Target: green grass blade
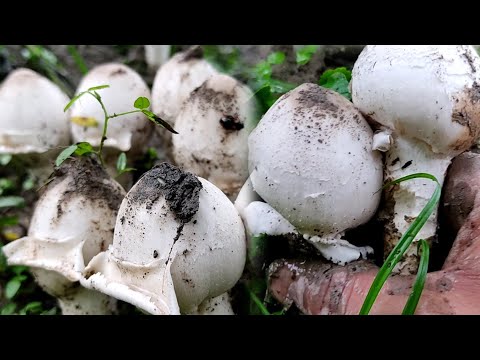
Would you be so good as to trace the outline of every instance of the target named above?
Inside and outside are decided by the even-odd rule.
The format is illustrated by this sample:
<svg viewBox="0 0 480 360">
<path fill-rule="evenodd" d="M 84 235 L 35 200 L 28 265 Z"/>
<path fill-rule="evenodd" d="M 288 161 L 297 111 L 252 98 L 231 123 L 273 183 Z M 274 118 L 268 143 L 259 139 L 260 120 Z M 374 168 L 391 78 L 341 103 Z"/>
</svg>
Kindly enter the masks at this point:
<svg viewBox="0 0 480 360">
<path fill-rule="evenodd" d="M 429 259 L 429 255 L 430 249 L 428 243 L 423 239 L 421 239 L 418 246 L 420 248 L 421 246 L 421 257 L 417 274 L 411 293 L 403 310 L 402 315 L 412 315 L 414 314 L 423 290 L 426 279 L 428 268 Z"/>
<path fill-rule="evenodd" d="M 421 178 L 429 179 L 437 183 L 434 193 L 426 205 L 404 234 L 398 243 L 389 255 L 380 269 L 371 286 L 360 311 L 360 315 L 368 315 L 380 291 L 388 277 L 391 273 L 396 265 L 401 259 L 403 255 L 435 209 L 440 199 L 441 191 L 441 187 L 438 181 L 433 175 L 425 173 L 416 173 L 401 178 L 388 183 L 386 186 L 391 186 L 407 180 Z"/>
<path fill-rule="evenodd" d="M 260 310 L 263 315 L 270 315 L 270 313 L 263 303 L 255 294 L 250 288 L 247 288 L 251 298 Z"/>
<path fill-rule="evenodd" d="M 67 48 L 74 61 L 82 75 L 84 75 L 88 72 L 88 68 L 83 58 L 78 51 L 75 45 L 68 45 Z"/>
</svg>

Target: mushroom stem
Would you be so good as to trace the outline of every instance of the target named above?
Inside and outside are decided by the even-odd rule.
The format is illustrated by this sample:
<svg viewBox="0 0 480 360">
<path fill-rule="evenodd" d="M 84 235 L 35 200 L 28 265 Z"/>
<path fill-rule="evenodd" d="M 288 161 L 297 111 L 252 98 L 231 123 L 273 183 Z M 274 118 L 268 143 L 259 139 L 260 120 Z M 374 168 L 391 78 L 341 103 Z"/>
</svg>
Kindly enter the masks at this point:
<svg viewBox="0 0 480 360">
<path fill-rule="evenodd" d="M 67 296 L 58 298 L 58 303 L 62 311 L 62 315 L 112 315 L 116 314 L 117 310 L 116 306 L 117 302 L 115 298 L 105 295 L 96 291 L 90 290 L 80 286 Z"/>
<path fill-rule="evenodd" d="M 98 292 L 83 288 L 78 281 L 72 281 L 58 272 L 37 267 L 31 267 L 30 271 L 37 282 L 45 291 L 56 298 L 63 315 L 109 315 L 116 314 L 117 310 L 117 300 Z"/>
<path fill-rule="evenodd" d="M 411 224 L 416 218 L 432 196 L 437 184 L 429 179 L 413 179 L 401 183 L 385 190 L 385 204 L 381 215 L 385 221 L 384 248 L 384 257 L 387 257 Z M 394 143 L 386 154 L 385 175 L 386 182 L 394 180 L 414 173 L 425 172 L 435 176 L 442 186 L 448 166 L 453 158 L 449 155 L 433 153 L 427 143 L 414 139 L 395 137 Z M 420 238 L 431 242 L 436 233 L 437 223 L 437 207 L 423 227 L 401 261 L 395 267 L 394 272 L 405 275 L 415 274 L 418 266 L 417 242 Z"/>
</svg>

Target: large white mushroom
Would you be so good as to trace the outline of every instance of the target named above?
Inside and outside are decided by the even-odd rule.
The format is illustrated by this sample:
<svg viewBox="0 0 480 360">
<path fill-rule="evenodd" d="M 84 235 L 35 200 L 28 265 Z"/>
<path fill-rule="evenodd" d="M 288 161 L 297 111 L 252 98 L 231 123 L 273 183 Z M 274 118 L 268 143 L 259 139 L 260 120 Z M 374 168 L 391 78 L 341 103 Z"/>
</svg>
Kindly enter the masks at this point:
<svg viewBox="0 0 480 360">
<path fill-rule="evenodd" d="M 393 180 L 416 172 L 431 173 L 442 184 L 452 158 L 471 147 L 480 134 L 480 59 L 472 46 L 453 45 L 449 46 L 369 46 L 363 50 L 353 68 L 351 85 L 353 103 L 365 114 L 384 128 L 375 136 L 381 139 L 376 147 L 386 152 L 385 175 L 386 180 Z M 436 184 L 426 179 L 415 179 L 400 184 L 386 191 L 387 200 L 383 215 L 386 219 L 385 236 L 385 252 L 387 256 L 433 194 Z M 417 247 L 412 245 L 396 268 L 396 272 L 404 274 L 415 273 L 418 265 Z M 430 240 L 436 235 L 437 221 L 436 209 L 416 238 Z"/>
<path fill-rule="evenodd" d="M 200 86 L 191 92 L 177 117 L 175 127 L 179 134 L 173 137 L 173 156 L 177 164 L 194 173 L 209 180 L 231 197 L 235 197 L 248 177 L 248 135 L 254 127 L 256 111 L 256 103 L 252 93 L 249 88 L 228 75 L 216 74 L 211 77 Z"/>
<path fill-rule="evenodd" d="M 186 51 L 175 54 L 172 58 L 159 68 L 153 82 L 152 89 L 152 111 L 165 121 L 169 122 L 172 126 L 175 125 L 175 120 L 184 102 L 189 96 L 192 91 L 217 72 L 214 67 L 203 58 L 203 52 L 200 46 L 195 46 Z"/>
<path fill-rule="evenodd" d="M 242 273 L 246 257 L 245 233 L 242 222 L 234 206 L 217 187 L 203 179 L 167 163 L 162 163 L 143 175 L 128 193 L 121 205 L 117 218 L 113 243 L 108 250 L 94 257 L 84 271 L 85 277 L 81 282 L 85 287 L 97 290 L 133 305 L 150 314 L 164 314 L 197 313 L 212 305 L 211 299 L 223 294 L 235 285 Z"/>
<path fill-rule="evenodd" d="M 69 102 L 68 96 L 56 85 L 46 78 L 32 70 L 24 68 L 20 68 L 11 72 L 3 82 L 0 87 L 0 154 L 15 154 L 21 157 L 29 163 L 33 174 L 42 182 L 51 172 L 50 160 L 60 151 L 59 147 L 68 145 L 70 140 L 68 119 L 62 108 Z M 49 150 L 53 150 L 47 154 L 39 155 Z"/>
<path fill-rule="evenodd" d="M 113 230 L 118 209 L 125 193 L 121 186 L 110 178 L 97 161 L 91 158 L 84 157 L 67 161 L 55 170 L 53 181 L 48 184 L 36 205 L 27 236 L 12 242 L 2 248 L 10 265 L 24 265 L 29 267 L 39 285 L 47 292 L 57 298 L 63 314 L 110 314 L 116 311 L 116 300 L 97 292 L 80 287 L 79 281 L 86 264 L 98 253 L 106 249 L 113 239 Z"/>
<path fill-rule="evenodd" d="M 307 83 L 300 86 L 282 96 L 268 111 L 249 137 L 249 168 L 251 172 L 250 179 L 256 193 L 282 216 L 326 257 L 337 263 L 343 263 L 354 260 L 371 252 L 371 248 L 357 248 L 345 243 L 342 237 L 345 231 L 367 222 L 375 213 L 380 200 L 379 190 L 382 184 L 382 165 L 380 153 L 372 150 L 373 132 L 360 112 L 346 99 L 337 93 L 314 84 Z M 332 257 L 332 247 L 345 247 L 345 252 L 335 251 Z M 356 250 L 356 256 L 352 256 L 351 249 Z"/>
</svg>

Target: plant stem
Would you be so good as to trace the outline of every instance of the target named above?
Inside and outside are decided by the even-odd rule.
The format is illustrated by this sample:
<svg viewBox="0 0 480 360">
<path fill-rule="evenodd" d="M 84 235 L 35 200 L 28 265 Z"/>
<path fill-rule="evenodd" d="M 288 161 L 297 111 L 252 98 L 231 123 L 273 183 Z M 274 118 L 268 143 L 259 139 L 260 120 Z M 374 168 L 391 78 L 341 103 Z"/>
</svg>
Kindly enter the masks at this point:
<svg viewBox="0 0 480 360">
<path fill-rule="evenodd" d="M 102 156 L 102 152 L 104 144 L 105 139 L 106 141 L 106 136 L 108 125 L 109 116 L 105 107 L 102 101 L 101 100 L 100 96 L 95 95 L 95 94 L 88 91 L 88 93 L 94 97 L 100 104 L 104 113 L 104 122 L 102 136 L 99 149 L 97 152 L 97 154 L 103 167 L 105 167 L 105 164 Z"/>
<path fill-rule="evenodd" d="M 116 114 L 115 112 L 114 114 L 109 116 L 109 118 L 114 118 L 119 116 L 126 115 L 134 113 L 141 112 L 141 110 L 132 110 L 134 111 L 130 111 L 122 113 Z"/>
</svg>

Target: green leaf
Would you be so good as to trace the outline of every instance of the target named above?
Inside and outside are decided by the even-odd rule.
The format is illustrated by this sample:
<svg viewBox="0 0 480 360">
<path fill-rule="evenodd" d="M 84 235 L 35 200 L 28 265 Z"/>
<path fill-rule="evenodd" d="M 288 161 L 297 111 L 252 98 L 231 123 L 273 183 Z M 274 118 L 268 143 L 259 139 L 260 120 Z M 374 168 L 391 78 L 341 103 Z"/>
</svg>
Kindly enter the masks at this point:
<svg viewBox="0 0 480 360">
<path fill-rule="evenodd" d="M 378 295 L 386 280 L 411 244 L 420 230 L 424 226 L 428 219 L 436 208 L 441 196 L 441 187 L 438 181 L 433 175 L 426 173 L 415 173 L 390 182 L 384 185 L 383 188 L 391 186 L 412 179 L 423 178 L 431 180 L 437 183 L 437 185 L 432 196 L 425 206 L 403 235 L 397 244 L 388 256 L 384 263 L 377 274 L 371 286 L 360 311 L 360 315 L 368 315 Z"/>
<path fill-rule="evenodd" d="M 14 278 L 8 281 L 5 286 L 5 297 L 8 299 L 12 299 L 17 293 L 21 286 L 21 281 L 15 277 Z"/>
<path fill-rule="evenodd" d="M 275 79 L 271 79 L 269 83 L 270 85 L 271 92 L 276 93 L 283 94 L 295 88 L 297 86 L 296 85 L 279 80 Z"/>
<path fill-rule="evenodd" d="M 81 156 L 87 154 L 95 152 L 91 144 L 87 142 L 80 142 L 75 144 L 77 147 L 77 148 L 74 153 L 74 155 Z"/>
<path fill-rule="evenodd" d="M 72 145 L 63 150 L 58 156 L 55 162 L 55 164 L 57 167 L 59 166 L 68 158 L 73 154 L 74 154 L 78 147 L 79 146 L 75 144 L 73 145 Z"/>
<path fill-rule="evenodd" d="M 10 179 L 4 178 L 0 178 L 0 195 L 2 195 L 5 191 L 12 190 L 15 186 L 14 182 Z"/>
<path fill-rule="evenodd" d="M 58 308 L 54 307 L 48 310 L 43 311 L 40 315 L 56 315 L 57 313 L 57 309 Z"/>
<path fill-rule="evenodd" d="M 307 45 L 296 51 L 296 61 L 298 65 L 304 65 L 308 63 L 311 59 L 320 46 L 318 45 Z"/>
<path fill-rule="evenodd" d="M 351 72 L 344 67 L 335 69 L 331 69 L 324 72 L 320 78 L 319 85 L 337 92 L 345 97 L 351 101 L 351 95 L 349 87 L 349 83 L 351 79 Z"/>
<path fill-rule="evenodd" d="M 84 91 L 73 97 L 67 104 L 64 109 L 64 113 L 65 112 L 81 97 L 85 94 L 89 92 L 88 91 Z"/>
<path fill-rule="evenodd" d="M 171 132 L 175 134 L 178 134 L 178 132 L 174 130 L 174 129 L 170 124 L 156 115 L 154 114 L 150 115 L 151 112 L 150 112 L 146 110 L 142 110 L 142 111 L 147 117 L 148 118 L 157 125 L 164 127 L 166 129 Z"/>
<path fill-rule="evenodd" d="M 25 204 L 24 198 L 19 196 L 0 196 L 0 208 L 9 207 L 23 207 Z"/>
<path fill-rule="evenodd" d="M 277 65 L 281 64 L 285 61 L 286 55 L 285 57 L 285 53 L 278 51 L 276 52 L 272 52 L 267 58 L 267 63 L 271 65 Z"/>
<path fill-rule="evenodd" d="M 83 58 L 78 51 L 75 45 L 68 45 L 67 48 L 70 54 L 74 60 L 78 68 L 82 75 L 84 75 L 88 72 L 88 68 Z"/>
<path fill-rule="evenodd" d="M 3 307 L 0 312 L 0 315 L 10 315 L 14 314 L 17 306 L 15 303 L 9 303 Z"/>
<path fill-rule="evenodd" d="M 35 185 L 35 178 L 32 176 L 28 176 L 22 183 L 22 188 L 25 192 L 26 191 L 33 189 Z"/>
<path fill-rule="evenodd" d="M 15 265 L 10 267 L 12 271 L 15 275 L 19 276 L 23 276 L 22 273 L 28 270 L 28 268 L 27 266 L 19 265 Z M 24 280 L 23 278 L 22 282 Z"/>
<path fill-rule="evenodd" d="M 12 155 L 8 154 L 0 154 L 0 165 L 5 166 L 11 161 L 12 157 Z"/>
<path fill-rule="evenodd" d="M 148 110 L 144 109 L 142 109 L 142 113 L 144 113 L 147 117 L 152 118 L 156 116 L 154 113 Z"/>
<path fill-rule="evenodd" d="M 42 312 L 43 310 L 42 302 L 36 301 L 28 303 L 24 308 L 23 308 L 19 311 L 19 315 L 38 314 Z"/>
<path fill-rule="evenodd" d="M 101 86 L 97 86 L 89 88 L 87 91 L 94 91 L 103 89 L 108 88 L 111 86 L 109 85 L 99 85 Z"/>
<path fill-rule="evenodd" d="M 138 109 L 146 109 L 150 106 L 150 102 L 148 98 L 144 97 L 139 97 L 135 100 L 134 105 L 134 107 Z"/>
<path fill-rule="evenodd" d="M 421 256 L 418 270 L 415 281 L 413 286 L 412 291 L 403 310 L 402 315 L 414 315 L 416 309 L 425 284 L 428 269 L 429 257 L 429 253 L 430 249 L 428 243 L 423 239 L 419 240 L 418 249 L 420 253 L 421 251 Z"/>
<path fill-rule="evenodd" d="M 18 217 L 16 216 L 6 216 L 0 218 L 0 227 L 6 226 L 10 226 L 17 225 L 18 223 Z"/>
<path fill-rule="evenodd" d="M 126 154 L 123 151 L 119 156 L 117 160 L 116 166 L 117 170 L 117 172 L 121 172 L 126 168 L 127 160 Z"/>
</svg>

